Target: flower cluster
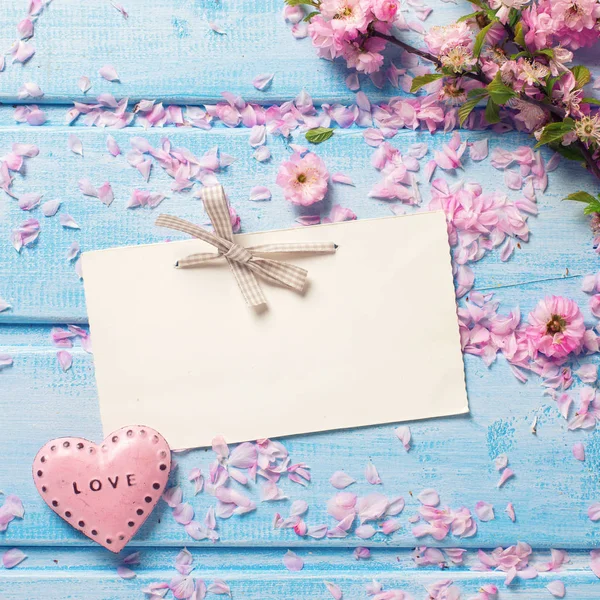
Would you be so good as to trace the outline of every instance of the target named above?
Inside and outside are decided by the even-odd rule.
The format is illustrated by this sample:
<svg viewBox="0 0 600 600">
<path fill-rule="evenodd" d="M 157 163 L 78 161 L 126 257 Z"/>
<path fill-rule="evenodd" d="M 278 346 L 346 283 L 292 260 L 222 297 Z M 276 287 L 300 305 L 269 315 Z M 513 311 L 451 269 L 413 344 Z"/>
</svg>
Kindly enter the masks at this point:
<svg viewBox="0 0 600 600">
<path fill-rule="evenodd" d="M 595 0 L 474 0 L 475 12 L 452 24 L 432 27 L 424 34 L 425 49 L 416 48 L 392 35 L 392 26 L 397 25 L 396 30 L 407 29 L 396 0 L 285 0 L 299 11 L 299 5 L 310 5 L 308 33 L 320 56 L 332 60 L 342 56 L 349 67 L 370 75 L 375 84 L 384 81 L 375 75 L 383 71 L 392 83 L 397 75 L 390 77 L 396 66 L 384 67 L 383 49 L 390 42 L 434 65 L 434 73 L 423 70 L 410 81 L 410 91 L 415 93 L 424 87 L 432 101 L 458 106 L 459 125 L 475 128 L 477 118 L 471 118 L 476 108 L 485 104 L 485 124 L 513 126 L 533 134 L 539 146 L 547 144 L 558 152 L 585 165 L 600 180 L 600 102 L 584 94 L 584 87 L 592 80 L 587 67 L 572 64 L 575 50 L 595 44 L 600 38 L 600 3 Z M 600 213 L 600 200 L 588 195 L 577 194 L 568 198 L 587 203 L 586 214 Z M 398 182 L 391 182 L 381 193 L 394 195 Z M 350 89 L 359 89 L 356 73 L 354 82 Z"/>
<path fill-rule="evenodd" d="M 386 40 L 376 34 L 388 35 L 399 11 L 399 0 L 323 0 L 319 3 L 310 4 L 318 9 L 319 13 L 313 15 L 308 28 L 308 32 L 321 57 L 332 60 L 338 57 L 343 57 L 349 67 L 368 74 L 378 71 L 384 63 L 382 52 L 386 45 Z"/>
</svg>

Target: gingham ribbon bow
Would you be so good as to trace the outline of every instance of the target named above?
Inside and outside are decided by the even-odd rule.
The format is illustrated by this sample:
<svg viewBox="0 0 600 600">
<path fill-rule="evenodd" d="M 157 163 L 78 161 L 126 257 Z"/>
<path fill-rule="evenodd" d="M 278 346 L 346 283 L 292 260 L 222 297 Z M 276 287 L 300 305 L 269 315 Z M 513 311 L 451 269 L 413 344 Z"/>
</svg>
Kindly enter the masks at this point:
<svg viewBox="0 0 600 600">
<path fill-rule="evenodd" d="M 234 242 L 233 233 L 228 204 L 222 186 L 217 185 L 203 188 L 202 197 L 206 211 L 213 225 L 215 234 L 199 226 L 171 215 L 159 215 L 156 225 L 180 231 L 207 242 L 217 249 L 218 253 L 200 253 L 187 256 L 176 263 L 177 268 L 191 268 L 204 265 L 209 262 L 222 257 L 226 259 L 235 277 L 248 306 L 254 307 L 266 304 L 266 299 L 257 280 L 256 276 L 292 289 L 298 292 L 303 292 L 308 272 L 304 269 L 291 264 L 263 257 L 260 255 L 272 253 L 312 253 L 325 254 L 334 253 L 337 247 L 333 242 L 284 243 L 259 245 L 245 248 Z"/>
</svg>

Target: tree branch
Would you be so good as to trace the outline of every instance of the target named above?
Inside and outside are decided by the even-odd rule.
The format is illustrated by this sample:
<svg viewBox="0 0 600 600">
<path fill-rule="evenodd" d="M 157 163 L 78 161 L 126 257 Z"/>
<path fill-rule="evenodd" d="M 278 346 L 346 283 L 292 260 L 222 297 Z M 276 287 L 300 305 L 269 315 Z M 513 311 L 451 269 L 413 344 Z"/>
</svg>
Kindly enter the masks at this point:
<svg viewBox="0 0 600 600">
<path fill-rule="evenodd" d="M 412 54 L 414 54 L 434 64 L 438 69 L 442 67 L 441 61 L 434 55 L 430 53 L 416 48 L 392 36 L 389 36 L 378 32 L 374 32 L 374 36 L 385 40 L 392 44 L 397 46 Z M 520 93 L 520 99 L 525 102 L 534 105 L 551 113 L 554 120 L 561 120 L 565 118 L 565 111 L 556 105 L 550 104 L 524 96 Z M 583 142 L 579 140 L 575 143 L 581 152 L 587 165 L 588 170 L 600 180 L 600 168 L 590 152 Z M 491 81 L 481 73 L 475 73 L 467 72 L 456 76 L 471 78 L 478 81 L 486 85 Z M 511 28 L 507 25 L 504 25 L 512 41 L 514 41 L 514 35 Z"/>
</svg>

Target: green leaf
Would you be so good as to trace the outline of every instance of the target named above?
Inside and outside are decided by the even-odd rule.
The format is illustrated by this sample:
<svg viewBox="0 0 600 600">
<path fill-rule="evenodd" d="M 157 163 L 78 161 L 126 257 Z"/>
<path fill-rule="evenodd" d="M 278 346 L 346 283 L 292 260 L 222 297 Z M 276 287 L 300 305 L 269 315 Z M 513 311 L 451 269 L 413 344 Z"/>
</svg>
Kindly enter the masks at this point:
<svg viewBox="0 0 600 600">
<path fill-rule="evenodd" d="M 513 89 L 501 82 L 501 74 L 499 71 L 493 81 L 488 84 L 487 88 L 489 96 L 496 104 L 503 105 L 512 98 L 518 95 Z"/>
<path fill-rule="evenodd" d="M 552 59 L 554 58 L 554 53 L 553 49 L 549 48 L 548 49 L 544 49 L 536 51 L 534 54 L 538 56 L 542 55 Z"/>
<path fill-rule="evenodd" d="M 485 112 L 485 116 L 488 123 L 493 124 L 500 122 L 500 109 L 499 105 L 494 102 L 491 97 L 490 99 L 489 97 Z"/>
<path fill-rule="evenodd" d="M 548 77 L 545 88 L 546 94 L 548 96 L 552 96 L 552 93 L 555 83 L 559 80 L 561 76 L 556 76 L 558 77 Z"/>
<path fill-rule="evenodd" d="M 585 167 L 585 159 L 582 154 L 579 148 L 575 145 L 565 146 L 559 143 L 550 143 L 548 146 L 562 156 L 568 159 L 579 163 Z"/>
<path fill-rule="evenodd" d="M 563 120 L 563 121 L 551 123 L 545 126 L 540 137 L 538 142 L 535 147 L 536 148 L 548 143 L 561 141 L 564 136 L 575 128 L 575 122 L 572 118 L 568 117 Z"/>
<path fill-rule="evenodd" d="M 562 200 L 569 200 L 573 201 L 582 202 L 588 204 L 592 202 L 599 202 L 595 197 L 588 193 L 583 191 L 579 191 L 568 195 L 568 196 Z"/>
<path fill-rule="evenodd" d="M 582 100 L 582 102 L 595 105 L 600 105 L 600 100 L 592 97 L 584 97 Z"/>
<path fill-rule="evenodd" d="M 482 11 L 477 11 L 466 15 L 464 15 L 457 19 L 457 22 L 460 22 L 475 18 L 476 18 L 481 14 L 483 14 Z"/>
<path fill-rule="evenodd" d="M 591 81 L 591 75 L 590 71 L 586 67 L 581 65 L 576 65 L 571 70 L 577 82 L 578 87 L 582 87 Z"/>
<path fill-rule="evenodd" d="M 515 35 L 514 36 L 515 43 L 521 47 L 526 47 L 522 23 L 520 20 L 516 25 L 514 31 Z"/>
<path fill-rule="evenodd" d="M 589 215 L 591 214 L 600 212 L 600 203 L 598 200 L 594 200 L 594 201 L 589 203 L 584 209 L 584 215 Z"/>
<path fill-rule="evenodd" d="M 308 142 L 315 144 L 319 144 L 327 140 L 333 136 L 334 132 L 332 128 L 321 127 L 317 127 L 309 130 L 304 134 Z"/>
<path fill-rule="evenodd" d="M 492 21 L 482 29 L 480 30 L 475 39 L 473 50 L 473 55 L 478 58 L 482 50 L 486 35 L 491 28 L 497 21 L 497 20 Z"/>
<path fill-rule="evenodd" d="M 469 116 L 470 114 L 479 102 L 482 97 L 475 97 L 468 100 L 462 104 L 458 111 L 460 125 L 462 126 Z"/>
<path fill-rule="evenodd" d="M 312 18 L 320 14 L 318 11 L 312 11 L 314 12 L 310 12 L 303 20 L 305 22 L 310 22 Z"/>
<path fill-rule="evenodd" d="M 417 92 L 421 87 L 430 83 L 434 81 L 438 80 L 444 76 L 443 74 L 434 73 L 432 74 L 427 74 L 420 76 L 415 77 L 412 82 L 411 89 L 411 93 Z"/>
<path fill-rule="evenodd" d="M 307 5 L 318 7 L 318 3 L 313 0 L 285 0 L 285 3 L 290 6 Z"/>
</svg>

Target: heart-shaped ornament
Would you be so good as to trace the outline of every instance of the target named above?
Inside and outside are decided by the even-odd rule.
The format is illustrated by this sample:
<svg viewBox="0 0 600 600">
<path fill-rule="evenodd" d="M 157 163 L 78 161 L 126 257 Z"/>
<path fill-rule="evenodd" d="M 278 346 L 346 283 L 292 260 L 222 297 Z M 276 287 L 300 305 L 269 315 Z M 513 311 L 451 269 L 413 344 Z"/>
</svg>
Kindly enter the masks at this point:
<svg viewBox="0 0 600 600">
<path fill-rule="evenodd" d="M 33 475 L 36 488 L 48 506 L 58 515 L 89 538 L 117 554 L 135 534 L 153 510 L 167 484 L 171 463 L 170 449 L 165 439 L 155 430 L 142 426 L 131 426 L 122 428 L 112 433 L 99 445 L 82 438 L 61 438 L 50 441 L 38 452 L 33 465 Z"/>
</svg>

